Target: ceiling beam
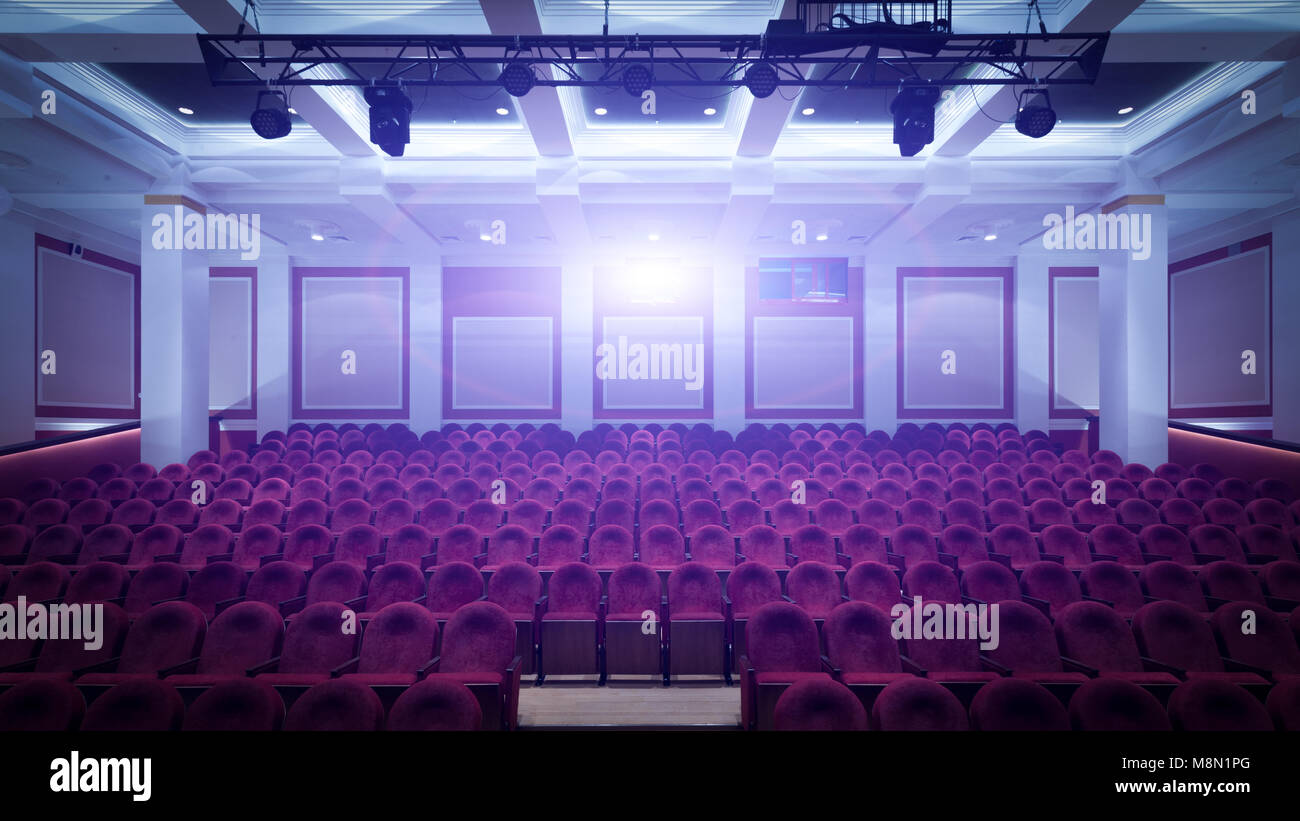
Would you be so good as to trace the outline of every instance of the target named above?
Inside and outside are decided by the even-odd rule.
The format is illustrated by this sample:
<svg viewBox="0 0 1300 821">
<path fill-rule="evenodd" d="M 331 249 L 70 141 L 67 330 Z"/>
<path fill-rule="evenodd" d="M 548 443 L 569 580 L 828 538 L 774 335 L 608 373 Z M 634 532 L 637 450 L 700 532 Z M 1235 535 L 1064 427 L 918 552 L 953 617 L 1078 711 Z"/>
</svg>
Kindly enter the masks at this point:
<svg viewBox="0 0 1300 821">
<path fill-rule="evenodd" d="M 966 106 L 956 116 L 954 124 L 946 128 L 944 134 L 937 135 L 932 151 L 934 155 L 955 157 L 968 155 L 1005 123 L 1013 119 L 1017 111 L 1016 88 L 1004 84 L 991 93 L 977 87 L 957 90 L 957 102 Z M 1088 0 L 1068 19 L 1061 19 L 1065 12 L 1057 16 L 1058 31 L 1062 34 L 1111 31 L 1141 4 L 1143 0 Z M 1113 59 L 1108 43 L 1106 59 Z"/>
<path fill-rule="evenodd" d="M 536 86 L 524 97 L 515 99 L 522 117 L 532 136 L 539 154 L 543 156 L 570 156 L 574 154 L 572 140 L 557 89 L 549 86 Z M 492 34 L 509 34 L 525 36 L 543 34 L 534 0 L 480 0 L 480 4 Z"/>
</svg>

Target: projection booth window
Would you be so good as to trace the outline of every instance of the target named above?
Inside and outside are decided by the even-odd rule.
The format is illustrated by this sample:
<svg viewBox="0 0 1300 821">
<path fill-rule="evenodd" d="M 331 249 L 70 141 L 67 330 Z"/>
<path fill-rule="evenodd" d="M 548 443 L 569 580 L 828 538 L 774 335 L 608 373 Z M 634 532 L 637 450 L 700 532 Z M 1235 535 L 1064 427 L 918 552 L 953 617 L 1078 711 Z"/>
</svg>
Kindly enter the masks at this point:
<svg viewBox="0 0 1300 821">
<path fill-rule="evenodd" d="M 829 302 L 838 303 L 847 301 L 847 259 L 761 259 L 759 267 L 759 298 L 766 301 L 809 302 Z"/>
</svg>

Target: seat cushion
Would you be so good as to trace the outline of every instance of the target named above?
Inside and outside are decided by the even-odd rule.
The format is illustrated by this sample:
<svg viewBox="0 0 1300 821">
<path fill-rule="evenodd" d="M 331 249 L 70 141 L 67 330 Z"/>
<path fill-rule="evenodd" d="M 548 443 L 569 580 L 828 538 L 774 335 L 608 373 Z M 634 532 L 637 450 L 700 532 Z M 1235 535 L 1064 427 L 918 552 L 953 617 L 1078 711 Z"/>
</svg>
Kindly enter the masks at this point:
<svg viewBox="0 0 1300 821">
<path fill-rule="evenodd" d="M 885 685 L 897 680 L 913 677 L 911 673 L 888 673 L 866 672 L 842 672 L 840 677 L 843 684 L 850 686 L 855 685 Z"/>
<path fill-rule="evenodd" d="M 769 684 L 792 684 L 808 680 L 829 679 L 829 675 L 824 672 L 769 672 L 767 673 L 756 673 L 755 677 L 756 683 L 760 685 Z"/>
</svg>

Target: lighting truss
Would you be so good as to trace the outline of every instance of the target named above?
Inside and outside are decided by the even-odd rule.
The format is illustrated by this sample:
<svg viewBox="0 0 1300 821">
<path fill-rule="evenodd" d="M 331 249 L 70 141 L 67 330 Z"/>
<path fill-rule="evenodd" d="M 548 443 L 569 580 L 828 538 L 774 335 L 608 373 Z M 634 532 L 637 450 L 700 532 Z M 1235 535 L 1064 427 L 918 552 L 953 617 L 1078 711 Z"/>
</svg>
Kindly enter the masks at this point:
<svg viewBox="0 0 1300 821">
<path fill-rule="evenodd" d="M 952 86 L 1031 84 L 1035 86 L 1093 84 L 1110 34 L 952 34 L 945 32 L 831 30 L 806 33 L 777 25 L 775 20 L 764 35 L 634 35 L 630 36 L 386 35 L 197 35 L 212 84 L 234 86 L 345 86 L 394 85 L 468 87 L 499 87 L 502 65 L 520 64 L 533 68 L 537 87 L 622 87 L 624 71 L 635 64 L 652 68 L 654 87 L 743 87 L 746 69 L 760 61 L 776 68 L 778 88 L 897 88 L 900 82 L 929 82 Z M 313 72 L 324 65 L 334 71 Z"/>
</svg>

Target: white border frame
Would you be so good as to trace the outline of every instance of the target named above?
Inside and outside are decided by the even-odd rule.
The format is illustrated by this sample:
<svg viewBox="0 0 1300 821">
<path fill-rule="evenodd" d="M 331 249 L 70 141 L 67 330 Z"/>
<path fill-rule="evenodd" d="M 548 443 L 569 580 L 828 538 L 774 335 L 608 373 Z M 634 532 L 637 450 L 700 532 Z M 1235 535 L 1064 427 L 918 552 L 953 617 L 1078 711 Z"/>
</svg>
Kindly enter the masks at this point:
<svg viewBox="0 0 1300 821">
<path fill-rule="evenodd" d="M 452 316 L 451 353 L 452 410 L 489 410 L 493 411 L 554 410 L 554 381 L 555 377 L 554 344 L 554 317 L 547 315 L 507 316 Z M 486 320 L 496 321 L 507 320 L 544 322 L 546 328 L 548 373 L 547 378 L 547 403 L 543 405 L 463 405 L 459 403 L 459 381 L 457 373 L 457 351 L 459 326 L 464 321 L 483 321 Z"/>
<path fill-rule="evenodd" d="M 403 280 L 401 276 L 319 276 L 305 275 L 300 278 L 299 308 L 301 319 L 299 355 L 299 382 L 302 411 L 337 410 L 360 411 L 383 410 L 403 410 L 404 402 L 405 370 L 404 361 L 405 343 L 403 315 L 406 298 Z M 306 382 L 307 376 L 306 362 L 308 331 L 308 282 L 316 280 L 331 282 L 375 282 L 380 280 L 397 285 L 397 316 L 395 322 L 397 338 L 397 403 L 389 405 L 307 405 L 308 390 Z"/>
<path fill-rule="evenodd" d="M 760 411 L 811 408 L 833 410 L 852 410 L 854 406 L 854 395 L 856 384 L 856 378 L 853 367 L 855 350 L 853 316 L 753 316 L 752 334 L 753 352 L 752 383 L 753 387 L 753 410 Z M 759 403 L 759 363 L 758 358 L 760 321 L 794 321 L 847 322 L 849 367 L 848 394 L 845 404 L 828 404 L 822 403 L 802 404 L 765 405 Z"/>
</svg>

